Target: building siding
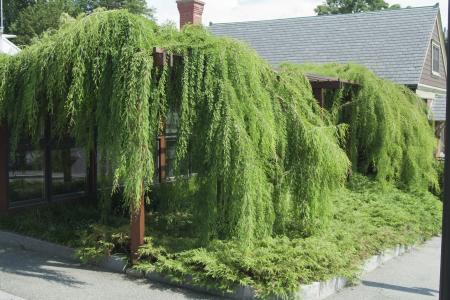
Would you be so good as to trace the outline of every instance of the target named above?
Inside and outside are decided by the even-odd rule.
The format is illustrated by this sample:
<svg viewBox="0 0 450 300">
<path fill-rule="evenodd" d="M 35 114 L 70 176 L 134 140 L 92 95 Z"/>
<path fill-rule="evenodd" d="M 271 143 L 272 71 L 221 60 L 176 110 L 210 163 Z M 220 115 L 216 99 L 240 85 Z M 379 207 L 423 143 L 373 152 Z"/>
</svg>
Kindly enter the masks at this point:
<svg viewBox="0 0 450 300">
<path fill-rule="evenodd" d="M 439 28 L 437 20 L 434 28 L 431 41 L 429 43 L 427 52 L 421 76 L 420 83 L 424 85 L 435 87 L 443 89 L 446 89 L 446 74 L 444 64 L 444 58 L 442 52 L 444 45 L 441 45 L 439 35 Z M 432 44 L 433 42 L 440 46 L 441 48 L 440 66 L 439 67 L 441 75 L 437 76 L 432 74 Z"/>
</svg>

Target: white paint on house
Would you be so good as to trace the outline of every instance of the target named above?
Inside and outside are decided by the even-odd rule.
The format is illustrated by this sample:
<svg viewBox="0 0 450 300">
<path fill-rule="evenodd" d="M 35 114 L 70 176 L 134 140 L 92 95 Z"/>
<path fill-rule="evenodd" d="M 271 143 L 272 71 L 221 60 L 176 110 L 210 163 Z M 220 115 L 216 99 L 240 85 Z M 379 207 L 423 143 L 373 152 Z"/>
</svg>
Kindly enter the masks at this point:
<svg viewBox="0 0 450 300">
<path fill-rule="evenodd" d="M 20 48 L 19 48 L 13 43 L 9 40 L 9 38 L 13 38 L 16 36 L 4 34 L 0 34 L 0 52 L 1 54 L 14 55 L 20 52 Z"/>
<path fill-rule="evenodd" d="M 435 93 L 427 91 L 425 91 L 417 89 L 416 92 L 416 93 L 420 98 L 428 100 L 434 100 L 435 98 Z"/>
</svg>

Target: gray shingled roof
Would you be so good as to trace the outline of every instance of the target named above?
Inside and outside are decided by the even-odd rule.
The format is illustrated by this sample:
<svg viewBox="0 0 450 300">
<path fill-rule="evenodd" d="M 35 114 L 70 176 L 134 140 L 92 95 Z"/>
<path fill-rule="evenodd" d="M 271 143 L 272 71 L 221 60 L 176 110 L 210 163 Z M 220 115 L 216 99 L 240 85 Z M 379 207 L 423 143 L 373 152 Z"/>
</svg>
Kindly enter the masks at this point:
<svg viewBox="0 0 450 300">
<path fill-rule="evenodd" d="M 438 121 L 445 121 L 446 119 L 446 95 L 444 94 L 445 95 L 436 94 L 436 98 L 433 101 L 431 107 L 431 111 L 433 120 Z"/>
<path fill-rule="evenodd" d="M 246 42 L 271 64 L 276 66 L 283 62 L 304 63 L 322 63 L 335 62 L 342 63 L 353 62 L 365 65 L 381 77 L 403 84 L 414 85 L 419 83 L 421 73 L 426 53 L 439 9 L 437 6 L 422 7 L 352 14 L 307 17 L 271 20 L 233 23 L 223 23 L 211 24 L 209 29 L 214 35 L 232 37 Z"/>
</svg>

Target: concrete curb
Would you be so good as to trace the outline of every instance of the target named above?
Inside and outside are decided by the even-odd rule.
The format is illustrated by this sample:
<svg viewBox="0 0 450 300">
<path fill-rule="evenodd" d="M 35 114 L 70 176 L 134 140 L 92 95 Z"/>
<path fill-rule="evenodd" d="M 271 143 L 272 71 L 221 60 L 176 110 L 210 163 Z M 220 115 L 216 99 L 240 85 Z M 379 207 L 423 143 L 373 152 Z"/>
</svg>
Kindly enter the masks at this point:
<svg viewBox="0 0 450 300">
<path fill-rule="evenodd" d="M 224 293 L 220 291 L 210 289 L 192 284 L 192 280 L 188 277 L 181 283 L 173 282 L 169 277 L 157 272 L 146 273 L 130 268 L 125 271 L 129 277 L 138 278 L 146 278 L 150 280 L 191 290 L 218 296 L 223 296 L 232 299 L 252 300 L 257 299 L 255 290 L 249 286 L 239 286 L 231 293 Z M 340 291 L 349 285 L 348 279 L 343 277 L 335 277 L 326 281 L 316 282 L 306 285 L 303 284 L 299 285 L 298 291 L 293 295 L 295 299 L 310 300 L 322 300 Z M 373 256 L 366 260 L 362 267 L 362 274 L 368 273 L 394 258 L 410 251 L 418 245 L 408 246 L 398 245 L 397 247 L 385 250 L 379 254 Z M 274 296 L 272 299 L 280 299 Z"/>
<path fill-rule="evenodd" d="M 118 273 L 126 273 L 129 277 L 136 278 L 145 278 L 149 280 L 171 285 L 203 293 L 235 299 L 243 299 L 245 300 L 256 299 L 256 294 L 254 289 L 249 286 L 239 286 L 231 293 L 226 293 L 193 284 L 192 279 L 188 275 L 182 283 L 172 281 L 170 277 L 160 273 L 154 272 L 145 273 L 128 267 L 128 260 L 126 256 L 120 255 L 113 255 L 105 258 L 97 265 L 101 268 L 107 271 Z M 0 231 L 0 245 L 11 246 L 43 253 L 73 261 L 78 261 L 75 256 L 75 250 L 71 248 L 5 231 Z M 346 287 L 349 283 L 347 279 L 342 277 L 335 277 L 329 280 L 320 282 L 316 282 L 306 285 L 299 285 L 298 291 L 292 296 L 304 300 L 321 300 L 334 294 Z M 362 267 L 362 274 L 369 273 L 388 261 L 410 251 L 417 246 L 402 246 L 400 245 L 395 248 L 386 250 L 377 255 L 375 255 L 366 260 Z M 274 296 L 273 299 L 278 299 Z"/>
<path fill-rule="evenodd" d="M 336 277 L 327 281 L 317 282 L 307 285 L 300 285 L 299 290 L 296 294 L 297 297 L 304 300 L 322 300 L 334 294 L 348 286 L 349 283 L 347 279 L 343 277 Z M 392 259 L 412 250 L 412 249 L 418 245 L 408 246 L 398 245 L 396 248 L 384 250 L 379 254 L 373 256 L 366 260 L 362 267 L 362 275 L 370 272 L 378 268 L 378 267 Z"/>
<path fill-rule="evenodd" d="M 111 256 L 105 257 L 103 261 L 98 264 L 101 268 L 111 272 L 118 273 L 125 273 L 127 269 L 128 265 L 128 257 L 125 255 L 119 254 L 115 254 Z"/>
</svg>

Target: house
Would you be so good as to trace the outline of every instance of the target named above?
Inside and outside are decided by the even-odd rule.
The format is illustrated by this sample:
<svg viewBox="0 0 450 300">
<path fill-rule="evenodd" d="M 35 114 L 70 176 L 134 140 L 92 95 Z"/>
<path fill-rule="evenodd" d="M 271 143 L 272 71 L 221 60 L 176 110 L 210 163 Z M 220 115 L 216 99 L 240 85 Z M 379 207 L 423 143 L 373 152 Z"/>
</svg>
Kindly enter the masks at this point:
<svg viewBox="0 0 450 300">
<path fill-rule="evenodd" d="M 379 76 L 399 84 L 406 85 L 431 106 L 430 118 L 436 122 L 436 134 L 439 141 L 438 157 L 443 155 L 443 137 L 445 118 L 446 80 L 447 62 L 443 30 L 439 6 L 431 6 L 349 14 L 317 16 L 245 22 L 210 24 L 209 29 L 214 35 L 231 37 L 246 42 L 274 67 L 281 63 L 288 62 L 299 64 L 308 63 L 345 63 L 354 62 L 365 66 Z"/>
</svg>

